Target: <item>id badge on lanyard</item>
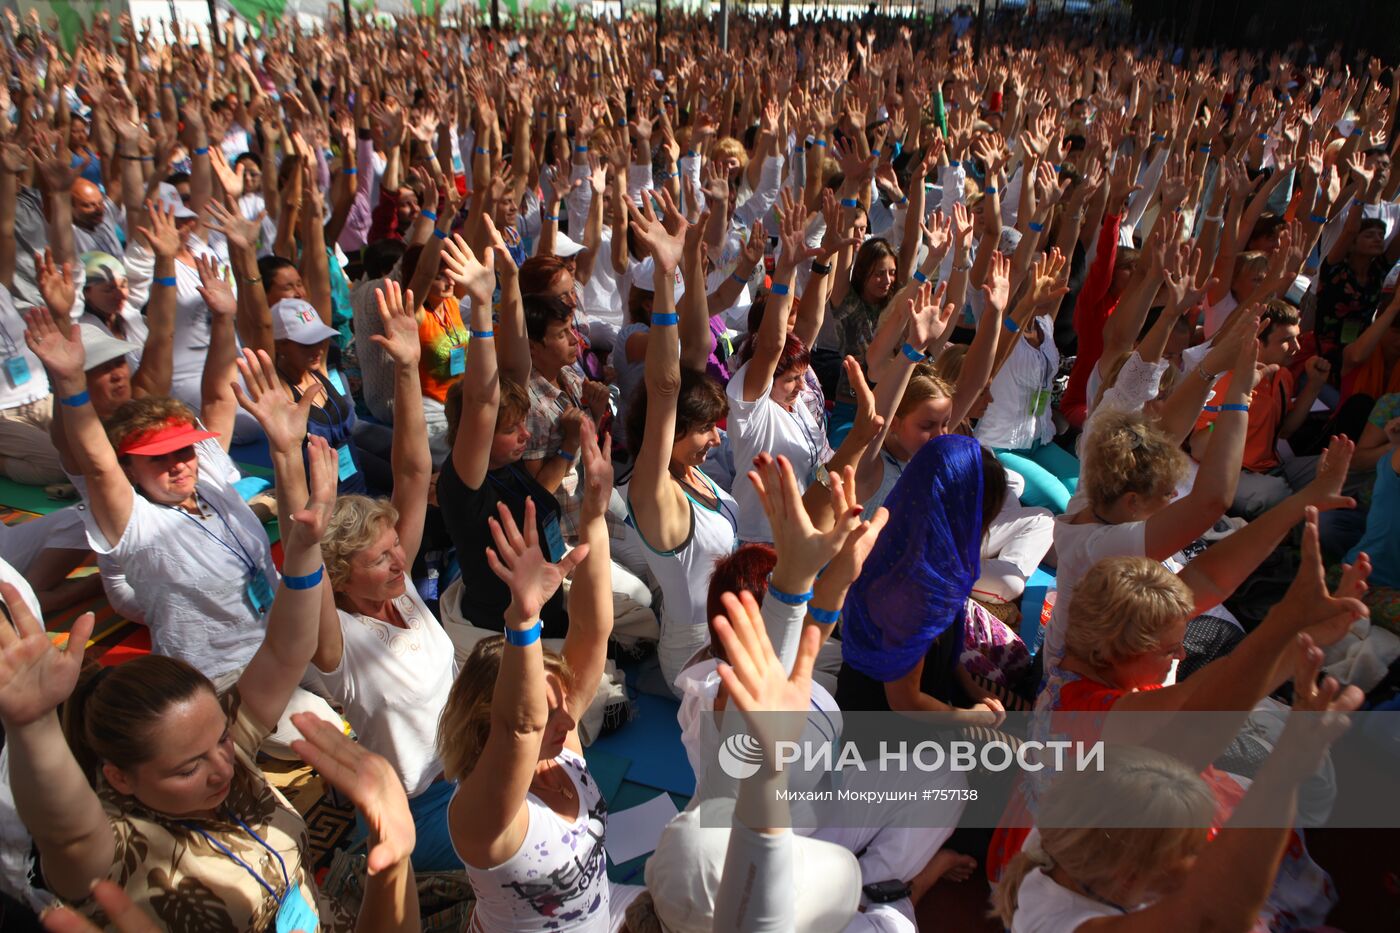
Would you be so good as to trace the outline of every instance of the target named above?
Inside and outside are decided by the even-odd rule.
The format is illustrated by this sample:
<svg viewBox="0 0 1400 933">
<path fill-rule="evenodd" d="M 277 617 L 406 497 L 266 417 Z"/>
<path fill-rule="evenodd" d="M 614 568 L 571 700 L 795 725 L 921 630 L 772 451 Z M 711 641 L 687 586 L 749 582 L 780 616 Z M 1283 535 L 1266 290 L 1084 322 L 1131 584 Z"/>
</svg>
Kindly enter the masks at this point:
<svg viewBox="0 0 1400 933">
<path fill-rule="evenodd" d="M 18 388 L 28 383 L 33 377 L 27 360 L 22 356 L 18 355 L 4 359 L 4 366 L 6 377 L 12 388 Z"/>
<path fill-rule="evenodd" d="M 338 460 L 338 480 L 344 481 L 355 475 L 358 471 L 349 444 L 347 444 L 336 449 Z"/>
<path fill-rule="evenodd" d="M 245 594 L 251 606 L 258 615 L 265 615 L 271 608 L 274 598 L 273 590 L 264 571 L 260 568 L 254 568 L 245 587 Z"/>
<path fill-rule="evenodd" d="M 459 376 L 463 374 L 465 370 L 465 348 L 459 345 L 451 348 L 449 353 L 448 370 L 449 376 Z"/>
<path fill-rule="evenodd" d="M 315 910 L 306 900 L 299 886 L 290 886 L 281 899 L 275 921 L 275 933 L 319 933 L 319 919 Z"/>
</svg>

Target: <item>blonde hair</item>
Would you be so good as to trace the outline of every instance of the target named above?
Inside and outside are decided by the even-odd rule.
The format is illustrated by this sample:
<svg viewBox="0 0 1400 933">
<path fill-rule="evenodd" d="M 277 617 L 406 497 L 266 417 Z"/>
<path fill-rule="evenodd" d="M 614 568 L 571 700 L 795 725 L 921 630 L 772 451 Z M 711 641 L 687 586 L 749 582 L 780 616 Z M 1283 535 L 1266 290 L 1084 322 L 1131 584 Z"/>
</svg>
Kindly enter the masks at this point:
<svg viewBox="0 0 1400 933">
<path fill-rule="evenodd" d="M 386 499 L 375 499 L 362 495 L 345 495 L 337 498 L 330 521 L 321 543 L 323 559 L 333 590 L 338 593 L 350 579 L 354 556 L 372 544 L 386 528 L 395 526 L 399 516 L 397 509 Z"/>
<path fill-rule="evenodd" d="M 1127 493 L 1135 492 L 1142 496 L 1158 496 L 1168 494 L 1186 473 L 1186 455 L 1160 430 L 1147 422 L 1141 412 L 1113 412 L 1097 417 L 1093 430 L 1086 437 L 1080 484 L 1085 490 L 1094 509 L 1105 511 Z"/>
<path fill-rule="evenodd" d="M 1018 907 L 1018 892 L 1026 876 L 1037 868 L 1048 872 L 1057 866 L 1081 886 L 1099 892 L 1114 892 L 1129 878 L 1150 878 L 1198 851 L 1207 838 L 1216 803 L 1208 786 L 1189 766 L 1161 752 L 1130 746 L 1107 746 L 1102 770 L 1069 771 L 1053 783 L 1038 807 L 1036 824 L 1040 835 L 1039 845 L 1022 851 L 1011 860 L 993 892 L 993 914 L 1009 929 Z"/>
<path fill-rule="evenodd" d="M 1068 624 L 1065 635 L 1067 651 L 1094 667 L 1102 669 L 1160 647 L 1162 634 L 1171 624 L 1194 615 L 1195 603 L 1192 591 L 1179 577 L 1154 560 L 1139 556 L 1118 556 L 1100 560 L 1076 586 L 1068 608 Z"/>
<path fill-rule="evenodd" d="M 443 763 L 446 780 L 461 781 L 473 770 L 489 736 L 491 727 L 491 705 L 499 672 L 504 642 L 503 636 L 492 636 L 478 643 L 463 665 L 453 685 L 439 723 L 437 738 L 438 751 Z M 545 672 L 556 676 L 568 691 L 573 685 L 573 673 L 565 658 L 547 648 L 543 653 Z"/>
<path fill-rule="evenodd" d="M 916 365 L 896 412 L 896 417 L 906 417 L 925 401 L 936 399 L 952 399 L 952 390 L 948 383 L 937 373 L 935 366 L 926 361 Z"/>
<path fill-rule="evenodd" d="M 961 374 L 967 353 L 970 348 L 968 344 L 947 344 L 939 354 L 933 366 L 934 373 L 950 385 L 955 385 Z"/>
<path fill-rule="evenodd" d="M 741 171 L 747 168 L 749 158 L 742 142 L 734 137 L 730 136 L 719 139 L 711 153 L 710 160 L 716 161 L 726 158 L 735 158 Z"/>
</svg>

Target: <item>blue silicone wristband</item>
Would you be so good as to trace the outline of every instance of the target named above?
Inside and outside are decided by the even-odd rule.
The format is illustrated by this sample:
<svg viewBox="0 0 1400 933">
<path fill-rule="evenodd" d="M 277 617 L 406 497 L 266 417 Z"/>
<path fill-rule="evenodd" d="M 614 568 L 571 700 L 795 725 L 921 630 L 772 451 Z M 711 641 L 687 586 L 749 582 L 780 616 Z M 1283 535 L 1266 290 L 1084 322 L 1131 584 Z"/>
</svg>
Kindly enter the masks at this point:
<svg viewBox="0 0 1400 933">
<path fill-rule="evenodd" d="M 1310 222 L 1321 225 L 1327 223 L 1327 218 L 1325 215 L 1315 214 L 1311 214 L 1309 218 Z"/>
<path fill-rule="evenodd" d="M 167 276 L 165 277 L 154 277 L 152 280 L 153 284 L 169 287 L 175 287 L 177 283 L 175 276 Z"/>
<path fill-rule="evenodd" d="M 197 156 L 202 155 L 207 155 L 209 152 L 209 147 L 205 146 L 206 147 L 198 147 L 193 150 L 192 154 Z"/>
<path fill-rule="evenodd" d="M 311 573 L 303 576 L 282 576 L 282 585 L 291 590 L 305 590 L 313 588 L 322 581 L 324 574 L 324 564 Z"/>
<path fill-rule="evenodd" d="M 813 596 L 813 591 L 809 590 L 800 594 L 791 594 L 778 589 L 772 585 L 770 576 L 767 589 L 767 595 L 787 605 L 798 606 L 809 602 Z"/>
<path fill-rule="evenodd" d="M 1014 320 L 1008 317 L 1004 319 L 1004 326 L 1009 332 L 1014 333 L 1019 332 L 1019 327 Z"/>
<path fill-rule="evenodd" d="M 1248 405 L 1232 403 L 1228 403 L 1220 405 L 1220 411 L 1225 412 L 1225 411 L 1242 412 L 1248 413 L 1249 409 Z"/>
<path fill-rule="evenodd" d="M 342 174 L 347 175 L 357 175 L 357 168 L 346 168 L 342 170 Z"/>
<path fill-rule="evenodd" d="M 915 270 L 913 274 L 914 280 L 920 284 L 924 284 L 928 282 L 928 277 L 920 270 Z"/>
<path fill-rule="evenodd" d="M 841 615 L 841 610 L 833 610 L 821 609 L 809 605 L 808 609 L 808 613 L 816 623 L 823 625 L 835 625 L 840 621 Z"/>
<path fill-rule="evenodd" d="M 433 236 L 440 240 L 446 240 L 448 235 L 446 231 L 434 228 L 433 232 Z"/>
<path fill-rule="evenodd" d="M 919 351 L 906 341 L 901 347 L 901 351 L 906 358 L 913 362 L 918 363 L 923 361 L 927 358 L 927 354 Z"/>
<path fill-rule="evenodd" d="M 651 326 L 676 326 L 679 322 L 679 315 L 676 313 L 654 313 L 651 317 Z"/>
<path fill-rule="evenodd" d="M 438 218 L 438 216 L 434 211 L 428 210 L 423 210 L 419 212 L 421 216 L 435 222 Z"/>
<path fill-rule="evenodd" d="M 1028 227 L 1031 232 L 1039 233 L 1045 230 L 1044 224 L 1032 221 L 1033 222 L 1029 222 Z"/>
<path fill-rule="evenodd" d="M 506 643 L 518 647 L 525 647 L 539 641 L 542 631 L 542 621 L 538 620 L 530 628 L 522 630 L 514 629 L 507 627 L 504 633 Z"/>
<path fill-rule="evenodd" d="M 855 198 L 845 198 L 840 201 L 842 208 L 854 208 L 859 206 L 859 201 Z"/>
<path fill-rule="evenodd" d="M 770 287 L 770 292 L 775 295 L 781 296 L 785 296 L 789 294 L 790 289 L 788 285 L 784 283 L 775 283 Z"/>
<path fill-rule="evenodd" d="M 993 186 L 988 186 L 983 189 L 983 194 L 988 196 L 997 194 L 997 188 Z"/>
<path fill-rule="evenodd" d="M 748 278 L 736 272 L 732 274 L 731 278 L 735 281 L 741 284 L 748 285 Z"/>
<path fill-rule="evenodd" d="M 577 455 L 569 452 L 561 448 L 556 452 L 558 456 L 564 459 L 568 462 L 571 463 L 575 462 Z"/>
<path fill-rule="evenodd" d="M 59 400 L 63 406 L 75 408 L 88 404 L 90 397 L 88 392 L 85 390 L 81 392 Z"/>
<path fill-rule="evenodd" d="M 492 339 L 494 336 L 494 330 L 479 331 L 475 330 L 470 330 L 470 337 L 473 339 Z"/>
<path fill-rule="evenodd" d="M 574 148 L 574 152 L 580 154 L 584 154 L 589 151 L 589 147 L 585 145 L 576 145 Z"/>
</svg>

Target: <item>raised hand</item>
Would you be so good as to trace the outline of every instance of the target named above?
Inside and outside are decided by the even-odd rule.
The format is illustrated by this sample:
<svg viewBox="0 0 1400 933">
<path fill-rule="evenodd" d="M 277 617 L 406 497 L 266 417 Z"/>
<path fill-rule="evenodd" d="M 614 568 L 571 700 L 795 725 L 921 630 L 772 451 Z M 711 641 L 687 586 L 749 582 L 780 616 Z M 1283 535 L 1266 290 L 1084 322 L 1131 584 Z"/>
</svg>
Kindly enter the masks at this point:
<svg viewBox="0 0 1400 933">
<path fill-rule="evenodd" d="M 293 540 L 288 543 L 305 547 L 315 547 L 322 539 L 329 525 L 336 502 L 338 483 L 338 454 L 324 437 L 313 435 L 307 438 L 307 452 L 309 499 L 304 508 L 291 514 L 292 526 L 289 535 Z"/>
<path fill-rule="evenodd" d="M 1068 259 L 1056 248 L 1044 254 L 1033 263 L 1031 293 L 1033 305 L 1038 309 L 1051 307 L 1068 293 L 1069 289 L 1066 283 L 1068 272 Z"/>
<path fill-rule="evenodd" d="M 267 436 L 270 449 L 275 452 L 288 452 L 296 450 L 306 436 L 309 413 L 323 389 L 319 381 L 308 388 L 297 402 L 292 402 L 282 387 L 274 363 L 266 351 L 244 348 L 237 364 L 243 383 L 234 382 L 233 389 L 239 404 L 257 420 Z"/>
<path fill-rule="evenodd" d="M 1281 633 L 1293 637 L 1304 631 L 1324 649 L 1344 637 L 1357 618 L 1369 618 L 1369 610 L 1358 597 L 1346 595 L 1335 595 L 1328 589 L 1319 541 L 1318 510 L 1310 506 L 1305 509 L 1305 523 L 1302 542 L 1301 563 L 1292 583 L 1282 599 L 1272 608 L 1260 626 L 1277 626 Z"/>
<path fill-rule="evenodd" d="M 838 473 L 829 474 L 829 485 L 835 519 L 831 529 L 824 531 L 813 525 L 802 500 L 803 495 L 790 462 L 783 455 L 775 459 L 765 453 L 755 459 L 755 468 L 747 472 L 771 526 L 778 563 L 782 569 L 809 582 L 836 554 L 857 525 L 863 508 L 855 498 L 853 487 L 848 495 L 845 479 Z"/>
<path fill-rule="evenodd" d="M 821 632 L 813 625 L 804 628 L 791 675 L 785 670 L 768 637 L 758 605 L 750 592 L 726 593 L 721 597 L 725 613 L 713 619 L 713 631 L 724 647 L 728 662 L 719 663 L 718 673 L 729 696 L 743 715 L 749 732 L 761 745 L 768 767 L 776 768 L 776 746 L 779 741 L 797 741 L 805 722 L 805 715 L 779 716 L 758 714 L 783 712 L 805 714 L 810 703 L 812 671 L 821 642 Z"/>
<path fill-rule="evenodd" d="M 167 206 L 161 201 L 148 201 L 146 206 L 149 225 L 137 227 L 137 231 L 146 238 L 157 259 L 173 260 L 178 253 L 182 244 L 173 213 L 173 209 Z"/>
<path fill-rule="evenodd" d="M 1274 753 L 1298 780 L 1304 780 L 1318 769 L 1326 749 L 1350 727 L 1349 713 L 1358 710 L 1364 700 L 1363 692 L 1352 684 L 1343 689 L 1331 675 L 1320 678 L 1324 658 L 1323 652 L 1307 633 L 1297 635 L 1293 682 L 1294 690 L 1293 715 L 1289 716 Z"/>
<path fill-rule="evenodd" d="M 611 455 L 612 435 L 604 438 L 600 448 L 597 430 L 592 419 L 584 419 L 580 430 L 580 453 L 585 487 L 583 491 L 581 513 L 585 518 L 601 517 L 607 512 L 613 486 L 614 471 Z"/>
<path fill-rule="evenodd" d="M 76 288 L 72 275 L 72 262 L 65 262 L 60 265 L 55 264 L 51 251 L 47 249 L 42 254 L 35 252 L 34 259 L 38 286 L 46 307 L 55 320 L 62 321 L 68 320 L 76 301 Z"/>
<path fill-rule="evenodd" d="M 368 873 L 373 875 L 406 861 L 416 846 L 416 828 L 404 788 L 394 768 L 385 759 L 346 737 L 341 730 L 312 713 L 300 713 L 292 715 L 292 722 L 305 738 L 292 741 L 292 750 L 320 774 L 325 781 L 349 798 L 366 822 L 369 832 Z"/>
<path fill-rule="evenodd" d="M 376 288 L 376 301 L 384 333 L 371 335 L 370 340 L 381 348 L 398 366 L 411 367 L 418 365 L 421 354 L 415 310 L 417 306 L 412 291 L 404 291 L 395 279 L 386 279 L 383 286 Z"/>
<path fill-rule="evenodd" d="M 76 620 L 69 635 L 66 650 L 60 650 L 31 611 L 18 590 L 10 583 L 0 581 L 0 594 L 14 626 L 0 619 L 0 718 L 8 732 L 36 722 L 51 713 L 70 696 L 77 682 L 86 643 L 92 632 L 94 613 L 85 613 Z"/>
<path fill-rule="evenodd" d="M 781 193 L 781 199 L 779 211 L 780 227 L 779 234 L 780 248 L 775 271 L 775 278 L 780 277 L 785 273 L 789 273 L 802 261 L 820 255 L 821 250 L 807 248 L 805 242 L 805 230 L 807 218 L 807 212 L 800 200 L 794 198 L 789 189 L 784 188 Z"/>
<path fill-rule="evenodd" d="M 35 309 L 25 315 L 26 325 L 25 338 L 27 346 L 39 358 L 54 381 L 76 384 L 84 380 L 85 366 L 85 352 L 82 344 L 78 325 L 65 317 L 62 322 L 56 321 L 47 311 Z"/>
<path fill-rule="evenodd" d="M 486 250 L 479 259 L 461 235 L 457 234 L 443 241 L 442 264 L 450 278 L 470 295 L 474 303 L 479 304 L 490 302 L 495 286 L 494 272 L 495 262 L 495 250 Z"/>
<path fill-rule="evenodd" d="M 933 283 L 925 282 L 909 300 L 906 309 L 908 324 L 907 338 L 911 346 L 926 353 L 939 342 L 948 329 L 953 317 L 953 303 L 943 301 L 947 288 L 947 282 L 940 282 L 935 289 Z"/>
<path fill-rule="evenodd" d="M 499 517 L 490 517 L 489 522 L 494 545 L 486 550 L 487 561 L 492 570 L 511 590 L 512 602 L 507 614 L 508 622 L 523 623 L 537 620 L 543 607 L 559 588 L 564 580 L 587 555 L 588 545 L 582 544 L 570 551 L 557 564 L 548 562 L 540 548 L 534 499 L 527 499 L 523 516 L 524 534 L 520 532 L 509 510 L 503 503 L 498 505 Z"/>
<path fill-rule="evenodd" d="M 1355 508 L 1355 499 L 1341 494 L 1356 444 L 1343 434 L 1333 437 L 1319 461 L 1314 479 L 1303 488 L 1299 493 L 1305 503 L 1321 511 L 1327 511 L 1335 509 Z"/>
<path fill-rule="evenodd" d="M 629 213 L 630 223 L 639 242 L 652 256 L 658 269 L 664 274 L 673 272 L 679 263 L 684 249 L 684 237 L 674 237 L 656 216 L 650 198 L 644 198 L 641 211 L 629 200 L 626 205 Z"/>
<path fill-rule="evenodd" d="M 1008 306 L 1010 291 L 1010 259 L 998 251 L 993 253 L 985 282 L 981 289 L 986 302 L 1000 314 L 1004 314 Z"/>
<path fill-rule="evenodd" d="M 237 299 L 226 269 L 222 269 L 216 260 L 202 254 L 194 260 L 202 284 L 196 289 L 211 312 L 216 316 L 233 318 L 237 311 Z"/>
<path fill-rule="evenodd" d="M 261 234 L 262 222 L 266 215 L 266 211 L 262 211 L 258 217 L 251 219 L 245 218 L 234 203 L 226 208 L 215 199 L 211 199 L 206 205 L 208 226 L 224 235 L 230 245 L 245 249 L 255 248 Z"/>
</svg>

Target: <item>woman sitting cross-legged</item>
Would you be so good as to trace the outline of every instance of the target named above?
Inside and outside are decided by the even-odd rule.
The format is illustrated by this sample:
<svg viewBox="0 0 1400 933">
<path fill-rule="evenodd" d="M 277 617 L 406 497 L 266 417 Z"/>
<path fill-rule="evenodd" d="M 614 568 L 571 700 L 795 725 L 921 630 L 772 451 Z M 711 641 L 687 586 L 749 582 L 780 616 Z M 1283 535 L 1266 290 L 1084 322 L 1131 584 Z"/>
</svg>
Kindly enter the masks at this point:
<svg viewBox="0 0 1400 933">
<path fill-rule="evenodd" d="M 113 668 L 79 667 L 94 618 L 88 613 L 74 626 L 67 651 L 59 651 L 12 586 L 0 586 L 13 625 L 0 623 L 0 711 L 10 754 L 10 776 L 17 812 L 35 838 L 46 884 L 59 898 L 105 923 L 90 890 L 98 880 L 111 879 L 170 929 L 352 930 L 357 921 L 320 896 L 310 870 L 306 824 L 254 763 L 258 747 L 282 715 L 316 648 L 316 609 L 326 587 L 319 548 L 335 499 L 336 456 L 319 438 L 311 446 L 311 497 L 294 515 L 285 543 L 285 573 L 269 614 L 267 636 L 232 689 L 220 698 L 209 680 L 184 661 L 150 654 Z M 419 914 L 411 864 L 415 833 L 402 788 L 384 760 L 335 736 L 337 729 L 306 713 L 295 724 L 312 741 L 296 743 L 296 750 L 354 802 L 371 828 L 368 883 L 359 926 L 375 930 L 418 930 Z M 63 703 L 63 727 L 55 711 Z"/>
<path fill-rule="evenodd" d="M 580 513 L 581 543 L 558 563 L 550 563 L 542 552 L 533 499 L 525 502 L 523 532 L 503 503 L 490 524 L 495 546 L 485 554 L 492 569 L 511 589 L 511 603 L 505 614 L 505 635 L 478 641 L 454 684 L 440 724 L 438 743 L 447 778 L 458 785 L 448 808 L 448 830 L 477 897 L 471 928 L 475 931 L 619 930 L 627 904 L 639 889 L 613 887 L 606 876 L 606 804 L 584 761 L 576 724 L 592 702 L 603 673 L 612 621 L 609 539 L 605 518 L 613 480 L 609 444 L 600 450 L 591 420 L 584 420 L 581 449 L 587 486 Z M 543 650 L 539 613 L 572 570 L 570 623 L 562 654 Z"/>
<path fill-rule="evenodd" d="M 330 696 L 341 705 L 361 744 L 388 759 L 408 792 L 418 830 L 414 864 L 419 871 L 460 870 L 461 864 L 452 851 L 444 815 L 452 784 L 442 780 L 442 765 L 435 748 L 436 730 L 457 669 L 452 642 L 407 577 L 421 544 L 432 465 L 425 419 L 418 397 L 418 344 L 412 297 L 391 280 L 377 293 L 384 333 L 373 338 L 394 362 L 396 375 L 393 463 L 395 480 L 393 500 L 376 500 L 354 494 L 338 498 L 321 548 L 331 586 L 323 589 L 318 642 L 313 661 Z M 268 437 L 278 476 L 279 512 L 305 496 L 296 467 L 305 420 L 305 407 L 288 406 L 277 390 L 277 373 L 265 353 L 256 358 L 247 350 L 241 367 L 248 390 L 245 405 L 258 419 Z"/>
</svg>

